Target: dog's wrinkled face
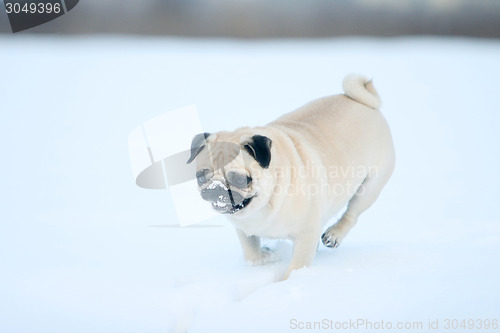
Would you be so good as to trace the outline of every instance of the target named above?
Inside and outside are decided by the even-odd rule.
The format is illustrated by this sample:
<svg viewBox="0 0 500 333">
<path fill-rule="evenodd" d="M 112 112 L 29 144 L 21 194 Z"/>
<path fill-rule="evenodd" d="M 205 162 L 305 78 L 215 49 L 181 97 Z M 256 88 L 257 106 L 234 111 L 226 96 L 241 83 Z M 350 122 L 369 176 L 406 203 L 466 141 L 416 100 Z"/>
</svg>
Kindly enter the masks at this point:
<svg viewBox="0 0 500 333">
<path fill-rule="evenodd" d="M 221 213 L 226 213 L 233 214 L 247 207 L 253 199 L 255 194 L 251 192 L 251 176 L 242 173 L 238 171 L 229 171 L 227 174 L 219 176 L 214 176 L 212 171 L 208 169 L 203 169 L 197 172 L 197 178 L 202 198 L 210 202 L 215 210 Z"/>
<path fill-rule="evenodd" d="M 268 170 L 271 159 L 271 139 L 260 135 L 248 136 L 242 136 L 237 133 L 220 132 L 216 134 L 203 133 L 198 135 L 193 139 L 189 164 L 196 158 L 196 176 L 201 196 L 204 200 L 208 201 L 217 212 L 224 214 L 246 215 L 250 212 L 263 206 L 269 198 L 266 194 L 269 186 L 270 178 Z"/>
</svg>

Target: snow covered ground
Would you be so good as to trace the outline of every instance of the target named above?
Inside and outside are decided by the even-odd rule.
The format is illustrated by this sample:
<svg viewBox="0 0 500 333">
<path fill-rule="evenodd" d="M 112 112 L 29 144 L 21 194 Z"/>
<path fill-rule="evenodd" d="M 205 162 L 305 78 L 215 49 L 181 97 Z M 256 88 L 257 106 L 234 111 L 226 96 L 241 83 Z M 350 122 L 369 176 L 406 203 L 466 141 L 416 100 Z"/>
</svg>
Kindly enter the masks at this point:
<svg viewBox="0 0 500 333">
<path fill-rule="evenodd" d="M 416 332 L 429 331 L 429 319 L 444 330 L 447 319 L 500 320 L 500 219 L 498 215 L 500 98 L 500 41 L 484 40 L 415 38 L 411 39 L 355 39 L 253 42 L 131 38 L 68 38 L 11 36 L 0 36 L 1 89 L 0 184 L 0 332 L 74 332 L 294 332 L 320 321 L 324 331 L 332 331 L 325 323 L 368 320 L 375 331 L 382 320 L 396 327 L 417 321 Z M 382 110 L 392 128 L 397 154 L 396 171 L 377 203 L 365 214 L 338 250 L 320 247 L 312 267 L 294 272 L 288 281 L 274 283 L 274 276 L 287 266 L 291 246 L 285 242 L 269 241 L 281 260 L 272 265 L 253 267 L 245 264 L 233 229 L 220 216 L 205 223 L 226 226 L 205 228 L 170 228 L 177 220 L 169 192 L 136 188 L 131 173 L 127 145 L 128 133 L 142 122 L 169 110 L 196 103 L 205 130 L 212 131 L 265 123 L 317 97 L 341 92 L 341 79 L 352 71 L 372 77 L 383 100 Z"/>
</svg>

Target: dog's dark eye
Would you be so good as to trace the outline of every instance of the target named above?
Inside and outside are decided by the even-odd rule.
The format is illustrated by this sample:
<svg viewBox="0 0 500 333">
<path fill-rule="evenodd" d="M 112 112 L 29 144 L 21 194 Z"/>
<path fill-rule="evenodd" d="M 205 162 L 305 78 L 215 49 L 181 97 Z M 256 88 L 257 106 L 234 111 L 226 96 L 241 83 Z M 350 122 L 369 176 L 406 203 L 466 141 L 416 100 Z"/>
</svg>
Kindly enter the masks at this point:
<svg viewBox="0 0 500 333">
<path fill-rule="evenodd" d="M 212 173 L 207 169 L 202 169 L 204 170 L 197 171 L 196 174 L 197 181 L 199 186 L 201 186 L 209 181 L 212 177 Z"/>
<path fill-rule="evenodd" d="M 229 172 L 226 177 L 229 184 L 229 185 L 242 189 L 247 187 L 251 184 L 252 178 L 244 174 L 242 174 L 234 172 Z"/>
</svg>

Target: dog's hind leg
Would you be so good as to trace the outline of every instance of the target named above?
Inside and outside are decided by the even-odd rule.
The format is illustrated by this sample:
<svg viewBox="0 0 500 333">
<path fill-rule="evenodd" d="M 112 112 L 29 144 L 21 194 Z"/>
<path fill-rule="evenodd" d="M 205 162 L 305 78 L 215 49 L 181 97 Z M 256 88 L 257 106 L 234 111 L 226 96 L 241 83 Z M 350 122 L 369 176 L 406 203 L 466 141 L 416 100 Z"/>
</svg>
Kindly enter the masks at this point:
<svg viewBox="0 0 500 333">
<path fill-rule="evenodd" d="M 347 234 L 357 222 L 359 215 L 370 207 L 375 202 L 389 178 L 391 173 L 387 175 L 368 175 L 348 203 L 346 211 L 338 222 L 326 230 L 321 237 L 324 245 L 328 247 L 337 248 Z"/>
</svg>

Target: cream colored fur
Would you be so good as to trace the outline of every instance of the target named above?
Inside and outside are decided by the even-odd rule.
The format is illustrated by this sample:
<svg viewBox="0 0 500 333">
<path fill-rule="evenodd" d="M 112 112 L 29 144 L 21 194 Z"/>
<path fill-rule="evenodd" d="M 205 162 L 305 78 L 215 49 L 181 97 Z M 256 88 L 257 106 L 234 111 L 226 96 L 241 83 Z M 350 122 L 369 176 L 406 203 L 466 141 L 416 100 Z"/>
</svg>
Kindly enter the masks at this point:
<svg viewBox="0 0 500 333">
<path fill-rule="evenodd" d="M 260 238 L 278 238 L 292 240 L 294 245 L 292 260 L 284 278 L 288 277 L 292 270 L 311 265 L 320 239 L 328 246 L 337 247 L 357 221 L 359 215 L 374 203 L 393 171 L 395 158 L 390 130 L 383 116 L 379 111 L 380 99 L 372 83 L 362 76 L 350 75 L 343 80 L 344 94 L 326 97 L 315 100 L 290 113 L 286 114 L 265 126 L 252 128 L 245 127 L 232 132 L 220 132 L 207 138 L 207 142 L 230 142 L 240 145 L 256 134 L 266 136 L 272 140 L 270 167 L 264 170 L 244 149 L 234 161 L 223 151 L 215 152 L 203 151 L 197 159 L 197 168 L 210 167 L 215 168 L 214 178 L 222 179 L 229 170 L 246 170 L 253 176 L 252 188 L 240 192 L 246 196 L 257 195 L 247 208 L 227 217 L 236 228 L 246 259 L 254 263 L 265 262 L 268 252 L 261 249 Z M 341 219 L 322 234 L 324 226 L 347 205 L 346 210 Z M 219 165 L 225 165 L 223 169 L 217 170 Z"/>
</svg>

